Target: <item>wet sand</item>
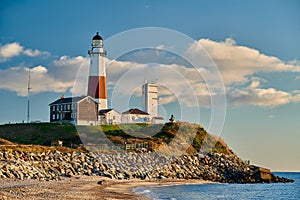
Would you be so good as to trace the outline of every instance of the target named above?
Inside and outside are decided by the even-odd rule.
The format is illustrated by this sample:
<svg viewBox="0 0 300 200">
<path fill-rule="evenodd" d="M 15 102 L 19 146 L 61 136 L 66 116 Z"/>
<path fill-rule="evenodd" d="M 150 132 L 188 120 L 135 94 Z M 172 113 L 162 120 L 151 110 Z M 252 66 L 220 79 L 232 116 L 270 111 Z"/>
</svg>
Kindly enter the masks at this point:
<svg viewBox="0 0 300 200">
<path fill-rule="evenodd" d="M 112 180 L 107 178 L 96 176 L 80 176 L 82 177 L 63 178 L 59 181 L 49 181 L 27 180 L 22 181 L 20 180 L 10 180 L 4 179 L 0 180 L 0 199 L 26 199 L 30 200 L 41 199 L 88 199 L 111 200 L 134 200 L 148 200 L 150 199 L 140 194 L 134 193 L 133 188 L 140 187 L 176 184 L 197 184 L 210 183 L 212 182 L 201 180 L 182 180 L 166 179 L 158 181 L 140 180 L 136 179 L 128 180 Z M 104 180 L 104 184 L 101 185 L 97 183 Z"/>
</svg>

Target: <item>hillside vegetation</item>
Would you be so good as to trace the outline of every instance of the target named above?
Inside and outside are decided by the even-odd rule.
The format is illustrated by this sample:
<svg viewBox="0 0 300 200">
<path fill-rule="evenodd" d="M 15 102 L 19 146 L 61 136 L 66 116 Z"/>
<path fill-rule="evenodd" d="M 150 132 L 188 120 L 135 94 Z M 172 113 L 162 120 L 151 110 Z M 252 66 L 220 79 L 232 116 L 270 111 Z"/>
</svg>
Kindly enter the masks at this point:
<svg viewBox="0 0 300 200">
<path fill-rule="evenodd" d="M 101 143 L 101 141 L 107 140 L 115 144 L 148 143 L 152 149 L 164 151 L 164 153 L 170 153 L 186 151 L 188 153 L 194 153 L 200 151 L 208 151 L 219 152 L 227 154 L 232 154 L 232 152 L 222 139 L 207 133 L 201 125 L 183 122 L 176 123 L 167 123 L 163 125 L 128 124 L 116 125 L 88 126 L 78 126 L 63 124 L 40 123 L 24 124 L 12 124 L 0 125 L 0 138 L 3 138 L 6 142 L 7 145 L 9 141 L 14 143 L 21 144 L 32 145 L 30 144 L 39 145 L 50 146 L 52 140 L 62 140 L 65 147 L 79 147 L 82 141 L 86 144 Z"/>
</svg>

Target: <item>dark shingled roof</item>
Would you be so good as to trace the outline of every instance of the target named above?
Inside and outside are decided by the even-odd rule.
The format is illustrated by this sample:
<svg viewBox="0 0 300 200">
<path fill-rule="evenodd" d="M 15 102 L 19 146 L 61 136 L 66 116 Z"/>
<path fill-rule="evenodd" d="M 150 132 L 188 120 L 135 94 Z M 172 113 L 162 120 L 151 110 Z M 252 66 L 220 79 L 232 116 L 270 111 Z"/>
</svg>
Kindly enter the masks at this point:
<svg viewBox="0 0 300 200">
<path fill-rule="evenodd" d="M 94 36 L 92 40 L 103 40 L 101 36 L 100 37 L 99 32 L 97 32 L 95 36 Z"/>
<path fill-rule="evenodd" d="M 112 110 L 114 109 L 103 109 L 99 111 L 99 115 L 104 114 L 111 111 Z"/>
<path fill-rule="evenodd" d="M 145 115 L 149 115 L 149 114 L 143 111 L 136 108 L 132 108 L 134 109 L 131 109 L 122 113 L 123 114 L 138 114 Z"/>
<path fill-rule="evenodd" d="M 79 97 L 75 97 L 61 98 L 49 104 L 50 105 L 61 104 L 65 104 L 74 102 L 75 103 L 81 100 L 87 96 L 81 96 Z"/>
</svg>

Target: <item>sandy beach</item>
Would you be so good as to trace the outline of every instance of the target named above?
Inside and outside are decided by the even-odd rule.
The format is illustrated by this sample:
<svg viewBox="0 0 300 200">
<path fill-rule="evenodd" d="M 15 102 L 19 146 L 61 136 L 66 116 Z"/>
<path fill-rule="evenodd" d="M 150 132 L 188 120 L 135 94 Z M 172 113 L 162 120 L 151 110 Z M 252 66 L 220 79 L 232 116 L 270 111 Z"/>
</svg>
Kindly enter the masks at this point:
<svg viewBox="0 0 300 200">
<path fill-rule="evenodd" d="M 137 187 L 155 186 L 159 185 L 182 184 L 197 184 L 210 183 L 212 182 L 201 180 L 182 180 L 166 179 L 159 181 L 139 180 L 135 179 L 129 180 L 113 180 L 103 177 L 94 176 L 90 177 L 86 176 L 77 176 L 79 177 L 63 178 L 59 181 L 47 181 L 27 180 L 23 181 L 19 180 L 0 180 L 0 199 L 40 199 L 94 199 L 109 200 L 126 199 L 145 200 L 150 199 L 142 195 L 134 193 L 133 189 Z M 105 181 L 102 185 L 97 183 L 100 181 Z"/>
</svg>

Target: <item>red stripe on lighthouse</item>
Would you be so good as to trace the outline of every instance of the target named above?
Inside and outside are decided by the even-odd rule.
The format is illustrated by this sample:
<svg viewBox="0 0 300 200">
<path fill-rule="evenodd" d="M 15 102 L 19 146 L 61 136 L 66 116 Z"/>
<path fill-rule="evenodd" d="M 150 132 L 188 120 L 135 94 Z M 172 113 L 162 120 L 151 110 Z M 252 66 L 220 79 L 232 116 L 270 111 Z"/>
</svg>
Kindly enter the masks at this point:
<svg viewBox="0 0 300 200">
<path fill-rule="evenodd" d="M 104 76 L 89 76 L 88 87 L 88 95 L 94 98 L 99 99 L 107 99 L 106 81 L 106 77 Z"/>
</svg>

